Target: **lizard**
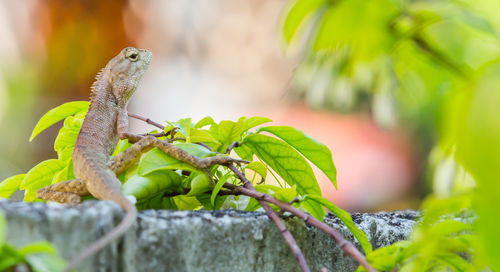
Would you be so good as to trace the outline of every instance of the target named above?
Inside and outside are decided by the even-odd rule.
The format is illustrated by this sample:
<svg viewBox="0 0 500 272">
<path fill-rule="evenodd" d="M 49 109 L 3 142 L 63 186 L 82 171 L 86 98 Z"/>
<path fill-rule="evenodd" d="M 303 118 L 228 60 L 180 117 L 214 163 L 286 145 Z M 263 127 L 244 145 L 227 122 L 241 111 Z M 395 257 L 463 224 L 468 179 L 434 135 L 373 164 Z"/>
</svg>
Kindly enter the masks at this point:
<svg viewBox="0 0 500 272">
<path fill-rule="evenodd" d="M 91 88 L 90 105 L 76 140 L 72 156 L 75 179 L 61 182 L 37 190 L 37 197 L 44 200 L 70 204 L 77 204 L 82 201 L 81 197 L 91 195 L 98 199 L 115 201 L 126 213 L 118 225 L 108 233 L 96 241 L 69 262 L 65 271 L 74 269 L 85 259 L 95 254 L 127 231 L 133 224 L 137 217 L 137 207 L 121 192 L 121 183 L 117 177 L 140 158 L 142 154 L 156 147 L 172 157 L 190 164 L 197 168 L 205 171 L 209 174 L 209 167 L 216 164 L 223 165 L 244 162 L 227 156 L 220 155 L 204 158 L 199 158 L 187 152 L 172 144 L 167 140 L 161 140 L 151 135 L 138 135 L 128 132 L 128 118 L 127 107 L 129 100 L 136 89 L 140 80 L 148 68 L 152 58 L 152 54 L 149 50 L 127 47 L 116 56 L 97 74 L 96 79 Z M 134 144 L 111 159 L 111 155 L 116 147 L 119 139 L 125 139 Z"/>
</svg>

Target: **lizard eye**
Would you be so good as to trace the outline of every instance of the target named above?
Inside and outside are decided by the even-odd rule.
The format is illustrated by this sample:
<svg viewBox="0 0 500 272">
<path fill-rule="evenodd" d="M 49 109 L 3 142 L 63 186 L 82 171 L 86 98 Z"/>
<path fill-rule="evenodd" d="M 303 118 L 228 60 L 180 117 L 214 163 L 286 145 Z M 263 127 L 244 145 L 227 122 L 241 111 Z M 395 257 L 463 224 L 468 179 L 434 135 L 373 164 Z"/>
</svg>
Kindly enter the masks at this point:
<svg viewBox="0 0 500 272">
<path fill-rule="evenodd" d="M 125 52 L 125 56 L 130 60 L 134 62 L 138 60 L 139 56 L 137 49 L 133 48 L 131 48 Z"/>
</svg>

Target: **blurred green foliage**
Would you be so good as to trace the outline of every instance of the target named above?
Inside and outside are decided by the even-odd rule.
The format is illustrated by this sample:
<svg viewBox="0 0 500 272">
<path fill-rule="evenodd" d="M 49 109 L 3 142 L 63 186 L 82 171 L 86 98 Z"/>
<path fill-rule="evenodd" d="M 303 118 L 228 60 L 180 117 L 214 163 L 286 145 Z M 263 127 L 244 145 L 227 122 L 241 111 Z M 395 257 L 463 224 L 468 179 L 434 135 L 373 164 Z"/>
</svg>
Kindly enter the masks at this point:
<svg viewBox="0 0 500 272">
<path fill-rule="evenodd" d="M 396 268 L 402 271 L 475 271 L 486 266 L 495 271 L 500 270 L 500 223 L 495 216 L 500 205 L 500 185 L 497 181 L 500 176 L 500 42 L 499 36 L 500 20 L 495 12 L 500 9 L 500 2 L 485 0 L 474 1 L 446 0 L 427 1 L 423 0 L 377 0 L 373 1 L 351 0 L 297 0 L 291 2 L 283 23 L 283 37 L 289 48 L 303 51 L 304 59 L 295 76 L 294 90 L 313 106 L 345 110 L 370 110 L 381 125 L 390 127 L 398 121 L 416 132 L 421 144 L 432 150 L 430 160 L 436 194 L 427 198 L 422 207 L 423 215 L 409 241 L 373 251 L 367 258 L 379 269 L 389 271 Z M 459 219 L 470 213 L 468 220 Z"/>
<path fill-rule="evenodd" d="M 7 228 L 7 223 L 4 214 L 0 212 L 0 271 L 28 271 L 41 272 L 62 271 L 65 264 L 64 260 L 59 257 L 56 248 L 48 242 L 36 242 L 25 246 L 19 249 L 15 248 L 6 242 Z"/>
</svg>

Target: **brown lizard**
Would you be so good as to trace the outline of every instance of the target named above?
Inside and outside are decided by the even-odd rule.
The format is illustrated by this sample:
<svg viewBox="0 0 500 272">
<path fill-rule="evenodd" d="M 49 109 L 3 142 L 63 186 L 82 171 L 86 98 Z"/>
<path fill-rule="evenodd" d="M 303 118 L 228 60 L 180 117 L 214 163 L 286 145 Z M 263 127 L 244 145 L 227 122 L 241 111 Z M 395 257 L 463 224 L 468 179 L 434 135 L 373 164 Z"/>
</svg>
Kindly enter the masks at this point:
<svg viewBox="0 0 500 272">
<path fill-rule="evenodd" d="M 78 135 L 72 155 L 75 179 L 59 183 L 40 189 L 37 193 L 37 197 L 46 200 L 75 204 L 80 203 L 82 196 L 91 195 L 99 199 L 115 201 L 126 213 L 125 217 L 112 231 L 99 239 L 70 261 L 65 271 L 74 269 L 86 258 L 96 253 L 117 238 L 125 233 L 137 218 L 137 210 L 135 206 L 121 191 L 121 183 L 116 177 L 139 159 L 142 154 L 156 147 L 177 159 L 183 161 L 208 172 L 209 167 L 216 164 L 227 165 L 234 162 L 243 162 L 226 156 L 216 156 L 201 159 L 173 145 L 167 141 L 160 140 L 150 135 L 142 136 L 128 133 L 128 119 L 126 107 L 141 78 L 149 66 L 153 54 L 147 50 L 130 47 L 124 49 L 106 65 L 104 69 L 97 75 L 96 80 L 91 88 L 90 106 Z M 135 144 L 123 152 L 112 158 L 110 156 L 117 145 L 118 139 L 127 139 Z"/>
</svg>

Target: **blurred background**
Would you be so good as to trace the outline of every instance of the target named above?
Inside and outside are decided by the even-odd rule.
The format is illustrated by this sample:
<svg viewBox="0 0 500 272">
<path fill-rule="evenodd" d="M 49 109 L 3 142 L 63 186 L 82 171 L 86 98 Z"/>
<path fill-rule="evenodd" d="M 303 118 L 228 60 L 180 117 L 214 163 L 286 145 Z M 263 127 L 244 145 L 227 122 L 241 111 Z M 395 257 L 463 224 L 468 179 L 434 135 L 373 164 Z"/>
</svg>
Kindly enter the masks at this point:
<svg viewBox="0 0 500 272">
<path fill-rule="evenodd" d="M 191 117 L 195 120 L 211 115 L 216 121 L 254 115 L 271 117 L 277 125 L 289 125 L 301 129 L 330 148 L 338 171 L 338 192 L 320 171 L 316 171 L 325 197 L 349 211 L 365 211 L 417 208 L 422 197 L 432 191 L 443 196 L 473 186 L 473 181 L 454 158 L 453 126 L 457 121 L 464 92 L 485 66 L 500 57 L 498 0 L 463 1 L 441 0 L 432 1 L 360 0 L 329 1 L 317 0 L 148 0 L 26 1 L 0 0 L 0 153 L 0 179 L 27 171 L 40 160 L 55 157 L 52 145 L 59 127 L 55 126 L 29 143 L 28 138 L 38 119 L 48 110 L 67 101 L 88 99 L 89 89 L 97 72 L 125 46 L 151 49 L 154 60 L 129 105 L 129 111 L 160 121 Z M 151 127 L 132 120 L 132 129 L 137 132 L 149 131 Z"/>
</svg>

